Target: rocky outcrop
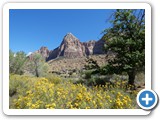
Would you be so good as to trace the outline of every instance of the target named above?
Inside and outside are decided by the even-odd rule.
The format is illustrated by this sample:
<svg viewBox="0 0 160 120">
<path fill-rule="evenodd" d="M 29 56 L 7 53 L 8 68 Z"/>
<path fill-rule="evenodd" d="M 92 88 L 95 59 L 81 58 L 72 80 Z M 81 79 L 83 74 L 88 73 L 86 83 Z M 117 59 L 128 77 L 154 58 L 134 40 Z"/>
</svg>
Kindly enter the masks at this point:
<svg viewBox="0 0 160 120">
<path fill-rule="evenodd" d="M 94 41 L 96 40 L 91 40 L 88 42 L 79 42 L 81 41 L 72 34 L 73 33 L 68 33 L 68 34 L 64 36 L 63 40 L 59 47 L 58 47 L 53 50 L 49 51 L 47 47 L 41 47 L 40 50 L 36 51 L 37 52 L 41 54 L 47 61 L 57 58 L 61 57 L 70 58 L 78 58 L 90 55 L 98 54 L 102 54 L 104 53 L 103 48 L 105 42 L 104 40 Z"/>
<path fill-rule="evenodd" d="M 85 53 L 88 57 L 88 55 L 92 55 L 93 54 L 93 50 L 95 46 L 96 42 L 95 40 L 90 40 L 92 41 L 81 43 L 84 45 L 85 51 Z"/>
<path fill-rule="evenodd" d="M 40 48 L 37 52 L 41 54 L 44 59 L 45 57 L 45 59 L 49 57 L 50 50 L 49 52 L 48 48 L 43 46 L 43 47 Z"/>
<path fill-rule="evenodd" d="M 50 51 L 49 53 L 49 57 L 45 60 L 48 61 L 49 61 L 49 60 L 57 58 L 58 53 L 59 51 L 58 47 L 56 48 L 55 49 Z"/>
<path fill-rule="evenodd" d="M 42 58 L 43 57 L 46 61 L 49 56 L 50 51 L 49 51 L 47 47 L 42 46 L 40 49 L 34 52 L 29 54 L 28 56 L 31 61 L 33 56 L 33 55 L 37 53 L 41 54 Z"/>
<path fill-rule="evenodd" d="M 64 38 L 59 48 L 58 56 L 63 56 L 67 58 L 70 58 L 81 57 L 85 56 L 85 51 L 83 51 L 83 46 L 79 40 L 79 39 L 74 36 L 73 34 L 69 33 L 64 37 Z"/>
<path fill-rule="evenodd" d="M 98 41 L 95 43 L 95 45 L 93 49 L 93 54 L 104 54 L 105 52 L 104 53 L 104 48 L 105 40 L 102 39 Z"/>
<path fill-rule="evenodd" d="M 65 36 L 64 36 L 63 40 L 60 46 L 55 49 L 51 51 L 50 50 L 49 57 L 47 59 L 48 62 L 49 60 L 57 58 L 62 57 L 70 58 L 81 57 L 85 56 L 85 49 L 83 45 L 79 40 L 79 39 L 75 37 L 72 33 L 69 33 Z"/>
</svg>

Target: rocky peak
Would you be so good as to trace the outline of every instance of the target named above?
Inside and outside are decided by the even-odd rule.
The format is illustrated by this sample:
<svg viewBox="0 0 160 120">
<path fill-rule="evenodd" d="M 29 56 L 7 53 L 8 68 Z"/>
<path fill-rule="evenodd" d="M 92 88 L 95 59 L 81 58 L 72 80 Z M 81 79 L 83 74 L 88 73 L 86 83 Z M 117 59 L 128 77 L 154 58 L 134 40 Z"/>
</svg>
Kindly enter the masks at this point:
<svg viewBox="0 0 160 120">
<path fill-rule="evenodd" d="M 78 38 L 77 38 L 71 33 L 67 33 L 64 37 L 62 43 L 60 44 L 68 44 L 66 45 L 74 43 L 79 43 L 80 42 Z"/>
<path fill-rule="evenodd" d="M 71 33 L 66 33 L 68 34 L 64 37 L 62 42 L 59 48 L 59 51 L 58 56 L 63 56 L 69 58 L 80 57 L 84 56 L 85 53 L 84 53 L 82 49 L 82 45 L 78 38 L 77 38 Z"/>
<path fill-rule="evenodd" d="M 43 46 L 37 51 L 37 52 L 41 54 L 43 58 L 46 58 L 44 59 L 48 58 L 49 54 L 49 51 L 47 47 Z"/>
<path fill-rule="evenodd" d="M 30 51 L 30 55 L 29 53 L 28 56 L 30 59 L 31 60 L 33 56 L 33 55 L 38 53 L 41 54 L 42 57 L 46 60 L 49 56 L 50 51 L 49 51 L 47 47 L 42 46 L 40 49 L 32 53 Z"/>
<path fill-rule="evenodd" d="M 58 47 L 53 50 L 49 51 L 47 47 L 44 47 L 44 46 L 40 48 L 40 50 L 36 51 L 39 53 L 48 61 L 52 59 L 53 59 L 63 56 L 61 57 L 72 58 L 77 58 L 86 56 L 96 54 L 101 54 L 105 53 L 103 51 L 104 42 L 105 44 L 104 40 L 94 41 L 96 40 L 91 40 L 87 42 L 79 42 L 81 41 L 77 38 L 71 33 L 67 33 L 64 37 L 62 42 L 59 47 Z"/>
<path fill-rule="evenodd" d="M 64 40 L 69 40 L 73 41 L 77 39 L 72 33 L 68 33 L 64 36 Z"/>
</svg>

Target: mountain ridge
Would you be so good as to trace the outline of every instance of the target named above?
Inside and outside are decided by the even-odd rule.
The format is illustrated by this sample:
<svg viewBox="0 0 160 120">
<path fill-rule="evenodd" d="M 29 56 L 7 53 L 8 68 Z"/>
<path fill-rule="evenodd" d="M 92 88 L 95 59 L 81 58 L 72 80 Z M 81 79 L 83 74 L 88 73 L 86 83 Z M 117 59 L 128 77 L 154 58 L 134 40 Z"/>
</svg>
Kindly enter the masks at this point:
<svg viewBox="0 0 160 120">
<path fill-rule="evenodd" d="M 46 59 L 46 61 L 49 61 L 53 59 L 61 57 L 70 58 L 78 58 L 87 56 L 91 55 L 100 54 L 104 54 L 105 52 L 103 51 L 103 47 L 105 43 L 106 42 L 102 39 L 98 40 L 99 41 L 94 40 L 90 40 L 87 42 L 82 42 L 76 37 L 71 33 L 67 33 L 64 37 L 60 45 L 56 48 L 52 50 L 48 50 L 48 48 L 44 46 L 43 46 L 38 50 L 32 53 L 30 56 L 30 58 L 33 54 L 38 53 L 42 55 L 42 57 Z"/>
</svg>

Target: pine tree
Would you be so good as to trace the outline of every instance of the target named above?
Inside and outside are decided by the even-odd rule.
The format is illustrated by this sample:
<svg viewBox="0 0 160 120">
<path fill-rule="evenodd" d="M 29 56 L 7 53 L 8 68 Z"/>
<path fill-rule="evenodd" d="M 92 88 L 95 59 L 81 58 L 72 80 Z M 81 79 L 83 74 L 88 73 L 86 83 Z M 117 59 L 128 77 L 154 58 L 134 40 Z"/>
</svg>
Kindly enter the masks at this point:
<svg viewBox="0 0 160 120">
<path fill-rule="evenodd" d="M 108 73 L 112 73 L 121 74 L 124 72 L 128 74 L 129 78 L 128 84 L 134 85 L 135 75 L 136 75 L 138 71 L 140 71 L 144 70 L 145 66 L 145 11 L 143 10 L 131 10 L 125 9 L 123 10 L 117 9 L 113 15 L 114 19 L 111 22 L 113 26 L 110 28 L 105 30 L 104 40 L 105 39 L 107 43 L 106 45 L 105 43 L 105 49 L 106 51 L 110 51 L 116 56 L 111 60 L 109 60 L 107 65 L 105 68 L 107 72 Z"/>
</svg>

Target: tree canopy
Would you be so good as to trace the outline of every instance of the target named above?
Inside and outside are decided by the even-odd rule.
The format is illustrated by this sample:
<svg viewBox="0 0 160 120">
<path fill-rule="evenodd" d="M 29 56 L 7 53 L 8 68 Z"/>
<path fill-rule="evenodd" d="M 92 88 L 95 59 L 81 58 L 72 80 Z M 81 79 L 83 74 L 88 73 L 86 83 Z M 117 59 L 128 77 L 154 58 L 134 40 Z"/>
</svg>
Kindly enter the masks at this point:
<svg viewBox="0 0 160 120">
<path fill-rule="evenodd" d="M 107 51 L 111 51 L 115 56 L 114 58 L 109 60 L 107 65 L 105 68 L 107 73 L 112 73 L 121 74 L 124 72 L 128 73 L 129 79 L 129 84 L 134 85 L 134 81 L 136 73 L 139 71 L 144 70 L 145 64 L 145 10 L 141 10 L 117 9 L 113 15 L 113 20 L 111 21 L 112 25 L 112 27 L 105 30 L 105 34 L 103 38 L 104 39 L 106 40 L 105 49 Z"/>
<path fill-rule="evenodd" d="M 49 69 L 49 65 L 45 62 L 45 60 L 42 56 L 41 54 L 37 53 L 33 54 L 33 56 L 32 54 L 31 59 L 28 64 L 29 70 L 30 74 L 31 73 L 37 77 L 43 76 L 45 76 L 43 75 L 47 73 Z"/>
<path fill-rule="evenodd" d="M 16 53 L 12 52 L 14 51 L 9 50 L 9 72 L 13 74 L 23 74 L 24 72 L 25 63 L 27 62 L 26 54 L 22 51 L 20 51 Z"/>
</svg>

